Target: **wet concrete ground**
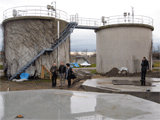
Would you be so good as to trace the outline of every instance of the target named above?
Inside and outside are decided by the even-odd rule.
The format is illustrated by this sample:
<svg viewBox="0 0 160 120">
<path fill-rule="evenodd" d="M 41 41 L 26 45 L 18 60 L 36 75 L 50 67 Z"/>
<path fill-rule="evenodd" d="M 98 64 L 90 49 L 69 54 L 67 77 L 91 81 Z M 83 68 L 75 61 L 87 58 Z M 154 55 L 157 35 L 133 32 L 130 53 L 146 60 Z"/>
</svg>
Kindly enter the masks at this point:
<svg viewBox="0 0 160 120">
<path fill-rule="evenodd" d="M 14 118 L 18 115 L 25 116 L 20 120 L 40 120 L 38 119 L 45 120 L 66 120 L 64 119 L 73 120 L 113 120 L 117 119 L 130 120 L 158 120 L 160 117 L 160 104 L 152 102 L 142 99 L 128 95 L 120 94 L 101 93 L 89 92 L 81 92 L 62 90 L 30 90 L 28 91 L 22 91 L 0 92 L 0 119 L 5 120 L 19 120 L 18 118 Z"/>
<path fill-rule="evenodd" d="M 100 87 L 104 88 L 106 87 L 114 89 L 118 91 L 130 91 L 145 92 L 148 88 L 149 90 L 150 88 L 151 92 L 160 92 L 160 78 L 146 78 L 147 83 L 148 82 L 151 82 L 152 86 L 142 86 L 126 85 L 114 85 L 112 84 L 112 80 L 123 80 L 136 81 L 140 81 L 140 78 L 138 77 L 112 77 L 108 78 L 103 78 L 97 79 L 93 79 L 85 80 L 87 81 L 82 84 L 85 86 L 96 87 L 94 88 L 99 87 L 100 89 Z"/>
</svg>

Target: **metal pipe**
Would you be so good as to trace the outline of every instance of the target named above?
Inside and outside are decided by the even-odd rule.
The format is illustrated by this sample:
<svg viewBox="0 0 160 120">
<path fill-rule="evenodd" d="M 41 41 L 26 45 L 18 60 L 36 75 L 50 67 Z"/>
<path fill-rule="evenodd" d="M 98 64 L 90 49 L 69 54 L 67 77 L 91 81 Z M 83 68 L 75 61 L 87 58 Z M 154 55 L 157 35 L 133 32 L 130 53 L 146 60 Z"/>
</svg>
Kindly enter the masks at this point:
<svg viewBox="0 0 160 120">
<path fill-rule="evenodd" d="M 132 9 L 132 23 L 134 23 L 134 9 L 131 5 Z"/>
<path fill-rule="evenodd" d="M 60 25 L 58 20 L 57 23 L 57 34 L 59 40 L 59 27 Z"/>
<path fill-rule="evenodd" d="M 56 6 L 56 0 L 55 2 L 55 19 L 57 17 L 57 13 Z"/>
</svg>

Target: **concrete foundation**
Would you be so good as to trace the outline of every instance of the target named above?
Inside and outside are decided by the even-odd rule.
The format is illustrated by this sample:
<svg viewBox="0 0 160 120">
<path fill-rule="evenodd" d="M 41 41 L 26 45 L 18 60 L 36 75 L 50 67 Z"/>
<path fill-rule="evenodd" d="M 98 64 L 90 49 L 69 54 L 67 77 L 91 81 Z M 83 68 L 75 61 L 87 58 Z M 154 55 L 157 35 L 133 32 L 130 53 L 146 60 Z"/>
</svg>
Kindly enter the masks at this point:
<svg viewBox="0 0 160 120">
<path fill-rule="evenodd" d="M 127 80 L 131 82 L 134 81 L 139 81 L 139 78 L 137 77 L 111 77 L 109 78 L 104 78 L 94 79 L 90 79 L 83 83 L 82 86 L 85 90 L 89 91 L 100 92 L 111 93 L 128 94 L 145 99 L 159 103 L 160 103 L 160 79 L 158 78 L 146 78 L 146 81 L 151 83 L 151 86 L 145 86 L 127 85 L 113 85 L 112 83 L 113 81 L 111 80 L 118 80 L 124 82 L 122 81 Z M 145 90 L 149 89 L 150 91 L 148 92 Z"/>
<path fill-rule="evenodd" d="M 5 120 L 18 120 L 21 118 L 15 118 L 16 116 L 21 115 L 24 117 L 23 120 L 40 120 L 38 119 L 45 120 L 86 120 L 106 120 L 104 119 L 115 120 L 119 119 L 128 120 L 158 120 L 160 112 L 159 110 L 160 104 L 156 103 L 139 98 L 130 95 L 120 94 L 99 93 L 74 91 L 58 90 L 29 90 L 31 91 L 0 92 L 0 119 Z"/>
<path fill-rule="evenodd" d="M 116 25 L 111 25 L 103 26 L 96 30 L 97 44 L 96 42 L 97 48 L 97 72 L 101 73 L 105 73 L 112 69 L 114 67 L 115 67 L 119 68 L 124 67 L 128 68 L 129 72 L 132 73 L 136 72 L 140 72 L 141 68 L 141 62 L 143 57 L 145 57 L 149 60 L 150 66 L 151 69 L 151 61 L 152 41 L 152 33 L 153 27 L 149 25 L 139 24 L 118 24 Z"/>
</svg>

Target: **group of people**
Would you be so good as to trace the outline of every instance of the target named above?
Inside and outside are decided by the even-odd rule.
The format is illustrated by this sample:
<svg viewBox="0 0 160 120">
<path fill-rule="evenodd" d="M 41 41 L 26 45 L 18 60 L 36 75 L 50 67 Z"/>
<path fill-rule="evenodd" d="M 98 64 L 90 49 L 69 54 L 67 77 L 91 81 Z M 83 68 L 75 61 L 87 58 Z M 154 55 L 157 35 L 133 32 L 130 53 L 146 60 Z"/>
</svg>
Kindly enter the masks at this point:
<svg viewBox="0 0 160 120">
<path fill-rule="evenodd" d="M 71 85 L 71 81 L 73 73 L 72 68 L 71 68 L 69 63 L 65 64 L 67 65 L 65 66 L 62 61 L 61 64 L 58 69 L 57 65 L 56 67 L 56 63 L 54 63 L 50 70 L 50 71 L 52 74 L 52 87 L 55 87 L 57 82 L 56 80 L 57 80 L 58 73 L 59 71 L 60 79 L 60 85 L 58 86 L 65 86 L 65 81 L 67 78 L 68 82 L 68 87 L 72 86 Z M 143 57 L 141 65 L 141 85 L 144 86 L 145 86 L 145 79 L 146 73 L 149 69 L 149 65 L 148 60 L 144 57 Z M 63 84 L 62 82 L 63 80 Z"/>
<path fill-rule="evenodd" d="M 66 67 L 63 63 L 62 61 L 61 64 L 58 69 L 57 65 L 56 67 L 56 63 L 54 63 L 50 70 L 50 71 L 52 74 L 52 87 L 55 87 L 57 83 L 56 79 L 57 81 L 58 72 L 60 76 L 60 85 L 58 86 L 65 86 L 66 85 L 65 82 L 66 78 L 68 81 L 68 87 L 72 86 L 71 85 L 71 80 L 73 73 L 72 68 L 71 68 L 69 63 L 66 64 Z"/>
</svg>

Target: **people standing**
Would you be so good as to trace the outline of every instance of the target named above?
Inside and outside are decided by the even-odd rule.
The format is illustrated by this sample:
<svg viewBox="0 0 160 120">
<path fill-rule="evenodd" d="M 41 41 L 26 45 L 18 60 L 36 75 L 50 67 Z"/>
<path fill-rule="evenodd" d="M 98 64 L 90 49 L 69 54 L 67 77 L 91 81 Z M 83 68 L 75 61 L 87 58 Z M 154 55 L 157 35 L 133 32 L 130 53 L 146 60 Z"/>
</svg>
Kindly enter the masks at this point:
<svg viewBox="0 0 160 120">
<path fill-rule="evenodd" d="M 72 86 L 71 85 L 71 81 L 72 73 L 73 72 L 71 66 L 70 68 L 70 64 L 68 63 L 66 64 L 67 68 L 66 73 L 66 77 L 68 81 L 68 87 Z"/>
<path fill-rule="evenodd" d="M 56 63 L 54 63 L 50 70 L 50 71 L 52 74 L 52 87 L 55 87 L 56 85 L 56 81 L 57 77 L 58 69 L 56 65 Z"/>
<path fill-rule="evenodd" d="M 141 85 L 144 86 L 145 86 L 145 81 L 146 73 L 149 69 L 149 65 L 148 60 L 144 57 L 143 57 L 141 65 Z"/>
<path fill-rule="evenodd" d="M 63 86 L 65 86 L 65 78 L 66 68 L 65 64 L 64 66 L 62 61 L 61 64 L 59 67 L 60 81 L 60 86 L 62 86 L 62 79 L 63 81 Z"/>
</svg>

